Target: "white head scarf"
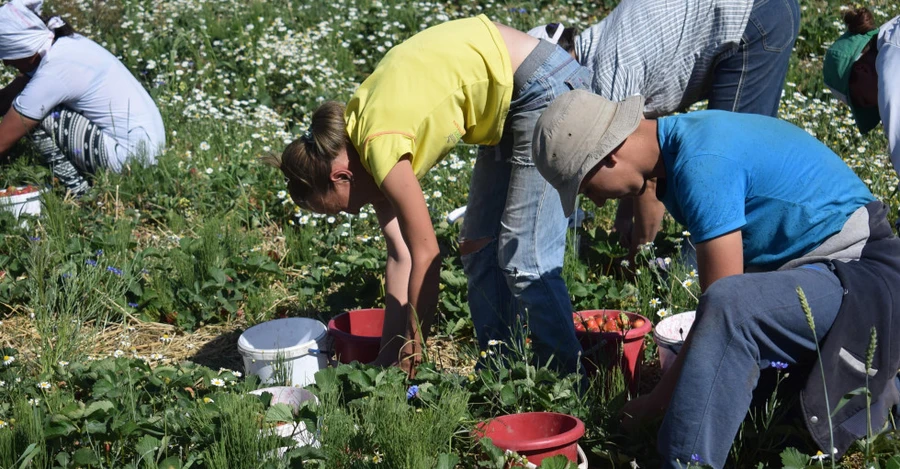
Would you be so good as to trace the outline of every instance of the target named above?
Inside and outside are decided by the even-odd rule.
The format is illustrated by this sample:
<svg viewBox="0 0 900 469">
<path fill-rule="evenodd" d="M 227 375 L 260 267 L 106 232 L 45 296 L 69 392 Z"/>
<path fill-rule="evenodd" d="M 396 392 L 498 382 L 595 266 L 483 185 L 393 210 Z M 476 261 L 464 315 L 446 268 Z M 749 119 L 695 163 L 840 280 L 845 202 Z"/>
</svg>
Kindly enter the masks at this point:
<svg viewBox="0 0 900 469">
<path fill-rule="evenodd" d="M 557 23 L 557 27 L 553 35 L 553 36 L 548 35 L 546 27 L 549 25 L 542 25 L 529 30 L 527 34 L 535 38 L 547 40 L 552 43 L 556 44 L 562 35 L 565 27 L 562 23 Z"/>
<path fill-rule="evenodd" d="M 27 58 L 37 54 L 43 57 L 50 48 L 55 37 L 53 30 L 65 24 L 59 17 L 53 17 L 46 25 L 39 17 L 44 0 L 13 0 L 0 7 L 0 60 L 11 60 Z"/>
</svg>

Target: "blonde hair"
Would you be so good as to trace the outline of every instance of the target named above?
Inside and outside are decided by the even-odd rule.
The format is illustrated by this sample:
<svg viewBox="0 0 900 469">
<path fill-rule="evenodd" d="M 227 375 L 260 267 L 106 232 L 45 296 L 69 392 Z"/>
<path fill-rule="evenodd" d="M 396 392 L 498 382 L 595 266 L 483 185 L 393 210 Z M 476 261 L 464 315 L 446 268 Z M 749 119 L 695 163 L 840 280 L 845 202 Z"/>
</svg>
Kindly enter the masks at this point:
<svg viewBox="0 0 900 469">
<path fill-rule="evenodd" d="M 311 198 L 321 196 L 332 190 L 332 183 L 330 178 L 333 161 L 341 150 L 351 145 L 344 120 L 344 104 L 334 101 L 326 101 L 314 111 L 309 129 L 305 134 L 288 145 L 281 155 L 270 155 L 260 158 L 263 163 L 281 169 L 287 179 L 288 191 L 296 204 L 307 209 Z"/>
</svg>

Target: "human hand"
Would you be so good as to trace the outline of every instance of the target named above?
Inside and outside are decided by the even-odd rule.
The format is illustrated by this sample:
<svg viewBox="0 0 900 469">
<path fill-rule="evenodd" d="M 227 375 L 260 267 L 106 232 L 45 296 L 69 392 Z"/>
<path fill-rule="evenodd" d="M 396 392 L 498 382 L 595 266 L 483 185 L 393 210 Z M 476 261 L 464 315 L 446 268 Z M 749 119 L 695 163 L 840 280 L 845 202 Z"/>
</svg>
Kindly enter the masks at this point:
<svg viewBox="0 0 900 469">
<path fill-rule="evenodd" d="M 633 238 L 633 231 L 634 225 L 632 217 L 617 216 L 612 227 L 612 231 L 619 234 L 619 244 L 624 248 L 632 252 Z"/>
<path fill-rule="evenodd" d="M 400 361 L 399 364 L 400 368 L 405 371 L 410 379 L 415 378 L 416 370 L 417 366 L 422 362 L 422 348 L 421 343 L 417 340 L 407 340 L 405 344 L 401 348 L 399 354 Z"/>
<path fill-rule="evenodd" d="M 619 414 L 621 420 L 622 428 L 628 433 L 634 433 L 642 427 L 652 421 L 662 417 L 665 412 L 665 406 L 658 397 L 651 393 L 633 399 L 626 403 Z"/>
<path fill-rule="evenodd" d="M 384 367 L 393 366 L 397 366 L 406 372 L 409 378 L 415 378 L 416 368 L 422 361 L 422 348 L 420 343 L 414 340 L 404 339 L 398 336 L 396 339 L 388 343 L 380 352 L 378 358 L 370 364 L 377 366 Z"/>
</svg>

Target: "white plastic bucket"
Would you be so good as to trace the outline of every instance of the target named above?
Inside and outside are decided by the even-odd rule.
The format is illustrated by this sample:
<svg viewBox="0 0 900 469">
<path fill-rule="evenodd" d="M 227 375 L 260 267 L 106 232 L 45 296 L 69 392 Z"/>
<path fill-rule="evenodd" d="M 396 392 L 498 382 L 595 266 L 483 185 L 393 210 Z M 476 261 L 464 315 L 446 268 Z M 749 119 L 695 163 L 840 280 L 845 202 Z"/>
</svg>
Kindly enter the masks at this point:
<svg viewBox="0 0 900 469">
<path fill-rule="evenodd" d="M 270 405 L 272 405 L 280 403 L 290 405 L 296 413 L 302 403 L 309 400 L 317 401 L 316 396 L 304 389 L 297 387 L 277 386 L 273 387 L 264 388 L 253 391 L 249 394 L 260 395 L 264 393 L 269 393 L 273 395 Z M 303 422 L 291 423 L 277 426 L 273 428 L 273 432 L 279 436 L 291 438 L 295 440 L 298 446 L 310 446 L 318 448 L 320 444 L 316 439 L 314 435 L 307 430 Z M 288 448 L 280 448 L 278 452 L 280 457 Z"/>
<path fill-rule="evenodd" d="M 327 353 L 323 351 L 326 347 L 327 329 L 322 322 L 308 318 L 286 318 L 261 323 L 246 330 L 238 339 L 238 350 L 243 358 L 245 373 L 257 375 L 263 383 L 274 383 L 281 370 L 291 385 L 301 387 L 314 383 L 314 373 L 327 366 Z"/>
<path fill-rule="evenodd" d="M 675 314 L 662 320 L 654 327 L 653 334 L 653 338 L 658 346 L 660 364 L 663 374 L 669 369 L 674 361 L 690 330 L 695 318 L 695 311 L 690 311 L 682 313 Z"/>
<path fill-rule="evenodd" d="M 40 198 L 42 191 L 38 190 L 21 194 L 9 196 L 6 195 L 6 189 L 0 189 L 0 210 L 10 211 L 17 219 L 23 214 L 27 214 L 37 216 L 41 214 L 41 202 Z M 15 188 L 19 190 L 23 189 L 29 186 L 22 186 Z"/>
</svg>

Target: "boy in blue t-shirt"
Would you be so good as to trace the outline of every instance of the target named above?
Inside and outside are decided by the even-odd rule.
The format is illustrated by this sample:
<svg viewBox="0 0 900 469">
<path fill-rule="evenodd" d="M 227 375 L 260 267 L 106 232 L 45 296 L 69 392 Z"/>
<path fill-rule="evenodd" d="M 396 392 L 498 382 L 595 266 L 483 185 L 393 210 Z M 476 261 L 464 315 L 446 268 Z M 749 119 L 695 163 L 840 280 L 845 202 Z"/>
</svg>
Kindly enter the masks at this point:
<svg viewBox="0 0 900 469">
<path fill-rule="evenodd" d="M 892 310 L 900 314 L 900 297 L 893 299 L 889 285 L 900 285 L 900 241 L 892 233 L 884 207 L 837 155 L 804 131 L 788 123 L 770 117 L 714 111 L 704 111 L 654 120 L 642 120 L 643 97 L 635 96 L 617 104 L 587 92 L 573 91 L 560 96 L 540 117 L 532 143 L 537 170 L 559 191 L 565 214 L 572 214 L 579 192 L 601 207 L 608 199 L 641 195 L 651 178 L 658 178 L 656 195 L 673 217 L 690 231 L 697 244 L 698 271 L 702 291 L 697 318 L 676 361 L 651 394 L 634 399 L 622 411 L 626 428 L 665 412 L 658 445 L 665 467 L 679 467 L 698 459 L 714 467 L 724 467 L 732 441 L 749 408 L 760 370 L 781 362 L 793 367 L 823 366 L 830 399 L 822 395 L 821 373 L 811 374 L 800 397 L 808 429 L 822 449 L 831 446 L 826 414 L 845 393 L 866 383 L 864 359 L 871 329 L 875 327 L 882 342 L 869 371 L 869 387 L 877 403 L 872 412 L 872 428 L 882 428 L 889 407 L 900 399 L 893 381 L 900 362 L 900 346 L 890 342 Z M 834 446 L 840 456 L 855 438 L 865 435 L 865 416 L 860 429 L 856 405 L 836 413 Z M 803 289 L 813 315 L 815 338 L 798 299 L 797 288 Z M 816 365 L 816 341 L 822 345 L 822 364 Z"/>
</svg>

